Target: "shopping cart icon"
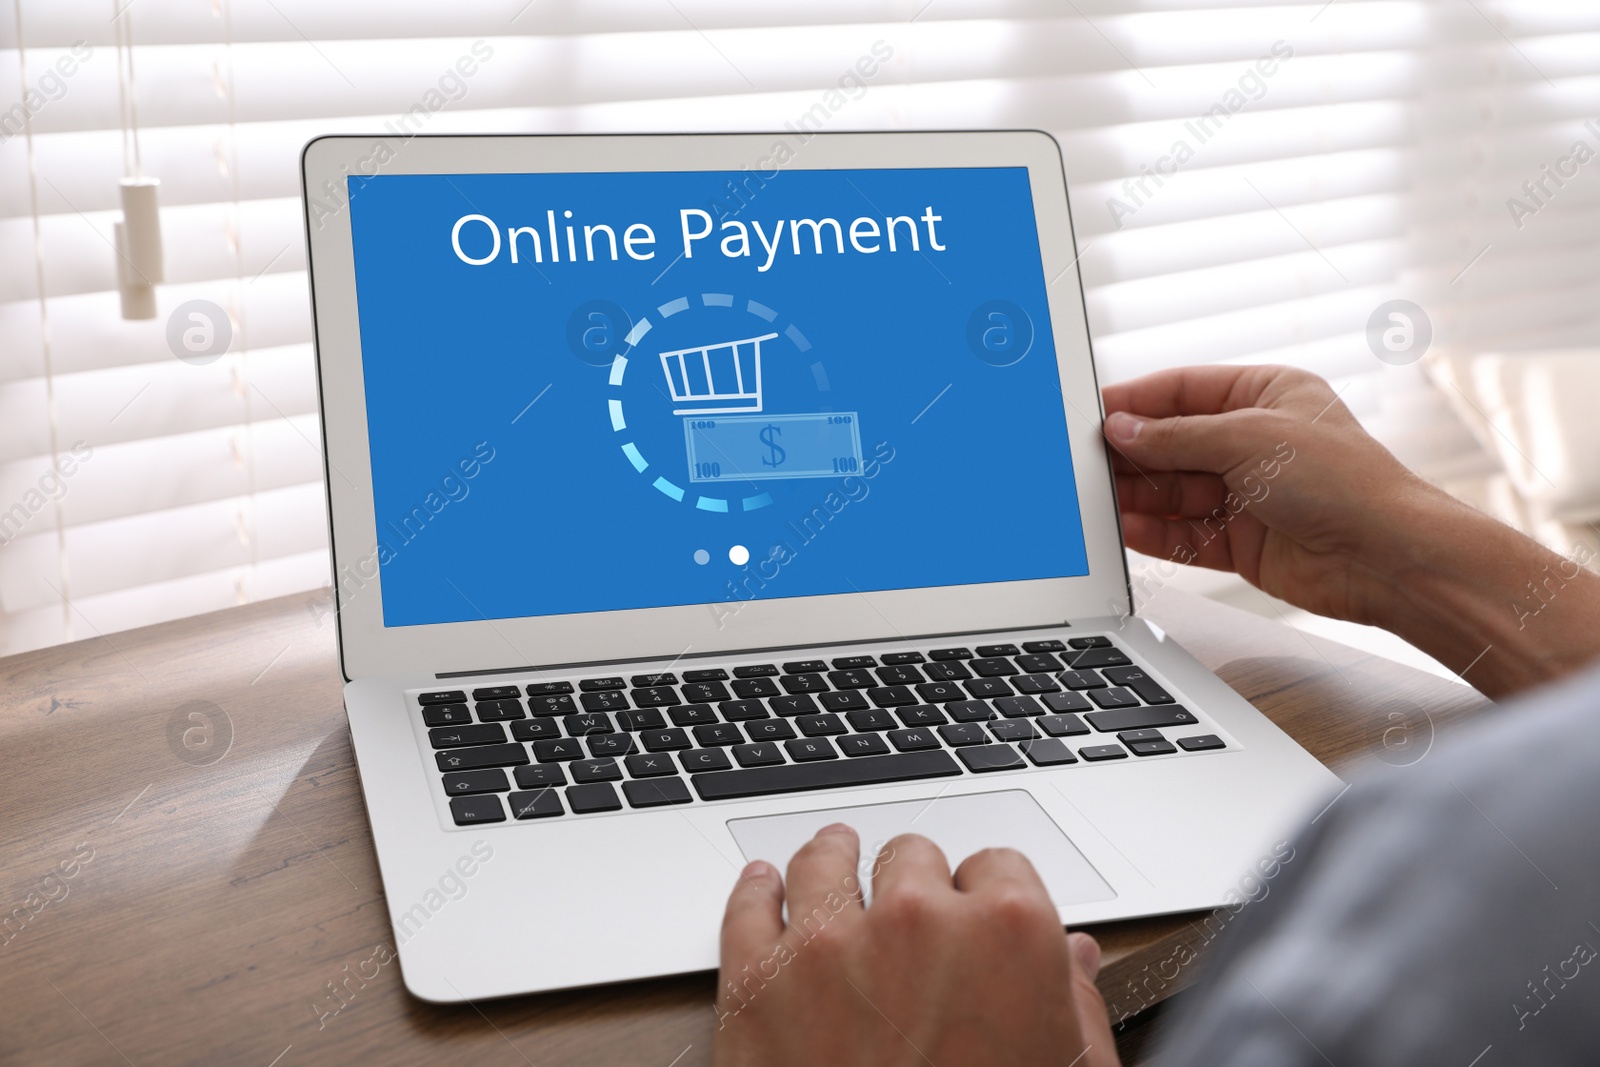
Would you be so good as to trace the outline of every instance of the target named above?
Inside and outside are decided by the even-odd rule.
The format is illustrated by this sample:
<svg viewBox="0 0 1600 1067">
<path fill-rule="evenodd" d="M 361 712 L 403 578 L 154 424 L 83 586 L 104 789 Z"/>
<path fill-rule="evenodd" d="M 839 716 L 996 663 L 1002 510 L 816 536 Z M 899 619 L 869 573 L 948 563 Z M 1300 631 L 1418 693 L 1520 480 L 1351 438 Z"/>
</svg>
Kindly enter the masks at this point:
<svg viewBox="0 0 1600 1067">
<path fill-rule="evenodd" d="M 673 402 L 675 415 L 693 415 L 761 412 L 763 408 L 761 377 L 761 344 L 778 336 L 774 333 L 659 353 Z"/>
</svg>

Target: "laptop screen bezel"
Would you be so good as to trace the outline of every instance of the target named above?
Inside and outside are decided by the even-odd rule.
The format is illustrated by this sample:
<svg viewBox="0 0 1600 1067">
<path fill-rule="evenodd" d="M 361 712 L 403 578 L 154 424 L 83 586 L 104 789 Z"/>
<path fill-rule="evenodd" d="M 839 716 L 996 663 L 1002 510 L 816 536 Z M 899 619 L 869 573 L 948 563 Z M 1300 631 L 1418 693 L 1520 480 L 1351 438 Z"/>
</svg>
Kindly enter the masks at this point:
<svg viewBox="0 0 1600 1067">
<path fill-rule="evenodd" d="M 1059 146 L 1040 131 L 814 133 L 796 150 L 794 134 L 507 135 L 327 136 L 310 141 L 302 155 L 310 272 L 340 654 L 345 678 L 426 673 L 445 674 L 888 640 L 1056 625 L 1070 620 L 1129 613 L 1129 587 L 1112 478 L 1101 429 L 1103 421 Z M 783 170 L 1024 166 L 1028 169 L 1089 571 L 1079 577 L 753 600 L 737 605 L 694 605 L 388 627 L 383 624 L 381 570 L 376 561 L 376 524 L 349 208 L 344 198 L 348 175 L 586 172 L 738 171 L 771 164 L 778 140 L 794 150 Z"/>
</svg>

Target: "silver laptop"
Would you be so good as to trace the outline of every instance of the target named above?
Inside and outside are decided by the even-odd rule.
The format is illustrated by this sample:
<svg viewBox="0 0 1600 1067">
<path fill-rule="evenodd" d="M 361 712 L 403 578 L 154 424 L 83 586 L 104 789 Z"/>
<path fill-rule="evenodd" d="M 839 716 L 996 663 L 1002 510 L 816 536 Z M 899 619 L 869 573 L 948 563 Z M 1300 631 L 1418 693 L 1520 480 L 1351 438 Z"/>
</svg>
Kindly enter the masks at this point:
<svg viewBox="0 0 1600 1067">
<path fill-rule="evenodd" d="M 817 828 L 840 819 L 858 827 L 867 853 L 904 830 L 928 834 L 955 863 L 986 845 L 1017 846 L 1037 864 L 1066 925 L 1216 906 L 1251 890 L 1280 830 L 1339 786 L 1327 770 L 1132 609 L 1059 150 L 1042 132 L 790 135 L 325 137 L 308 145 L 303 164 L 345 700 L 405 983 L 421 999 L 447 1002 L 714 969 L 723 904 L 743 864 L 759 857 L 781 866 Z"/>
</svg>

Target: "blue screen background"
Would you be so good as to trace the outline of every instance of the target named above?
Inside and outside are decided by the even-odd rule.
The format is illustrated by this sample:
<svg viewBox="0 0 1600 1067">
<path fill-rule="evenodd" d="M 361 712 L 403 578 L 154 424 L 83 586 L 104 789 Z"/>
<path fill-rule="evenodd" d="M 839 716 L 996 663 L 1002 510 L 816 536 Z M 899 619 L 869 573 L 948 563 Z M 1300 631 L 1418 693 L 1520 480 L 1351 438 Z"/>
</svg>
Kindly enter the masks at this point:
<svg viewBox="0 0 1600 1067">
<path fill-rule="evenodd" d="M 1027 171 L 1023 167 L 784 172 L 759 187 L 733 172 L 377 176 L 349 182 L 385 626 L 395 626 L 1074 576 L 1088 573 Z M 761 351 L 764 413 L 853 413 L 865 466 L 850 476 L 696 483 L 689 478 L 683 417 L 674 414 L 658 352 L 773 332 Z M 772 229 L 777 220 L 833 218 L 908 216 L 918 221 L 921 249 L 879 252 L 835 251 L 830 230 L 819 256 L 807 232 L 793 255 L 787 230 L 771 269 L 753 232 L 751 257 L 725 258 L 715 232 L 682 258 L 681 207 Z M 550 262 L 546 210 L 563 225 L 646 223 L 656 236 L 651 260 L 611 259 L 603 234 L 596 239 L 597 262 L 568 262 L 562 231 L 559 262 Z M 529 240 L 482 267 L 464 263 L 451 248 L 451 227 L 466 214 L 487 215 L 499 230 L 530 225 L 543 234 L 545 263 L 533 263 Z M 975 320 L 1006 323 L 1001 357 L 982 358 Z M 491 250 L 488 226 L 472 222 L 460 232 L 464 254 L 481 258 Z M 936 252 L 921 217 L 929 206 L 939 216 Z M 611 351 L 629 359 L 620 384 L 612 384 Z M 726 513 L 695 506 L 702 495 L 730 501 Z M 630 440 L 648 465 L 642 473 L 619 446 Z M 728 182 L 744 182 L 746 203 L 725 199 Z M 628 326 L 648 321 L 649 332 L 627 346 Z M 613 429 L 612 400 L 625 411 L 626 430 Z M 683 490 L 682 501 L 656 487 L 658 477 Z M 743 566 L 729 558 L 736 545 L 750 553 Z M 743 510 L 763 492 L 772 503 Z"/>
</svg>

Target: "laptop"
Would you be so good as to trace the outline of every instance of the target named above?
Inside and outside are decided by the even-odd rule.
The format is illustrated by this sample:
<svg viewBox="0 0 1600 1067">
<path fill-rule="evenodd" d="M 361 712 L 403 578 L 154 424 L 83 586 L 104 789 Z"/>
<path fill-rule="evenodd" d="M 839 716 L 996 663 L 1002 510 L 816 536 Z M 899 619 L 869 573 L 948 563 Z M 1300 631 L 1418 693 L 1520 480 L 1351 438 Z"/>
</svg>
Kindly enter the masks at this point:
<svg viewBox="0 0 1600 1067">
<path fill-rule="evenodd" d="M 1026 131 L 785 135 L 321 137 L 305 147 L 303 170 L 344 698 L 405 984 L 420 999 L 453 1002 L 715 969 L 724 900 L 748 860 L 786 861 L 821 825 L 844 820 L 861 832 L 866 872 L 883 843 L 906 830 L 929 835 L 955 864 L 985 846 L 1019 847 L 1037 864 L 1065 925 L 1214 907 L 1256 893 L 1279 831 L 1340 787 L 1332 774 L 1132 608 L 1059 148 L 1047 134 Z"/>
</svg>

